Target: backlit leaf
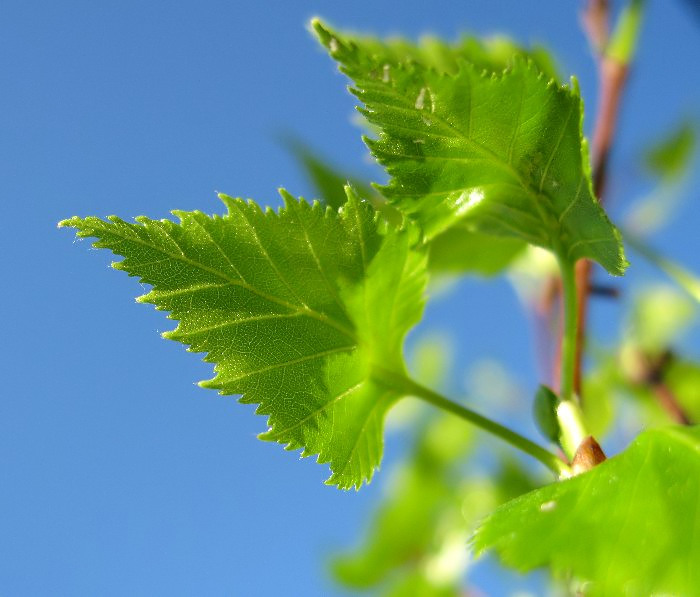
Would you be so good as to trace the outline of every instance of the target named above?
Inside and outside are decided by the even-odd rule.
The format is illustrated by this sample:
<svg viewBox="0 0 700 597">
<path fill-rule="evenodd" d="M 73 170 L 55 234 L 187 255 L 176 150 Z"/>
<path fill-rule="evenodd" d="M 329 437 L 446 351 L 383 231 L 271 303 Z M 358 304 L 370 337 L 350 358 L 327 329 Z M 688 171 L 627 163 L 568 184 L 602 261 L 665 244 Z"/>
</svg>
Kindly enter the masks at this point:
<svg viewBox="0 0 700 597">
<path fill-rule="evenodd" d="M 372 152 L 392 177 L 389 185 L 380 189 L 393 204 L 419 222 L 428 239 L 459 223 L 488 234 L 513 237 L 548 249 L 571 261 L 584 257 L 596 260 L 611 273 L 621 275 L 626 265 L 620 237 L 593 195 L 587 149 L 581 133 L 581 100 L 575 84 L 566 88 L 546 79 L 535 65 L 516 57 L 511 68 L 498 75 L 485 73 L 471 63 L 458 59 L 456 72 L 439 71 L 417 61 L 391 63 L 386 61 L 386 53 L 371 49 L 314 21 L 315 32 L 355 85 L 353 92 L 365 106 L 362 112 L 382 132 L 377 140 L 366 140 Z"/>
<path fill-rule="evenodd" d="M 224 394 L 240 394 L 242 403 L 257 403 L 257 414 L 268 415 L 269 430 L 261 437 L 287 445 L 288 449 L 303 448 L 303 456 L 317 454 L 319 462 L 328 462 L 333 473 L 328 482 L 347 489 L 370 479 L 382 456 L 384 414 L 400 395 L 373 380 L 375 363 L 395 372 L 403 372 L 402 342 L 405 334 L 420 318 L 423 302 L 425 256 L 411 248 L 415 235 L 410 229 L 394 230 L 377 217 L 375 210 L 352 194 L 339 212 L 283 194 L 284 208 L 263 211 L 254 203 L 222 196 L 229 213 L 211 218 L 199 212 L 174 212 L 180 221 L 138 219 L 136 225 L 111 216 L 106 222 L 95 217 L 66 219 L 61 225 L 77 228 L 79 237 L 97 237 L 94 247 L 110 249 L 126 259 L 113 265 L 153 286 L 139 301 L 151 303 L 180 323 L 164 336 L 188 345 L 190 351 L 206 353 L 205 361 L 215 363 L 216 377 L 200 384 Z"/>
</svg>

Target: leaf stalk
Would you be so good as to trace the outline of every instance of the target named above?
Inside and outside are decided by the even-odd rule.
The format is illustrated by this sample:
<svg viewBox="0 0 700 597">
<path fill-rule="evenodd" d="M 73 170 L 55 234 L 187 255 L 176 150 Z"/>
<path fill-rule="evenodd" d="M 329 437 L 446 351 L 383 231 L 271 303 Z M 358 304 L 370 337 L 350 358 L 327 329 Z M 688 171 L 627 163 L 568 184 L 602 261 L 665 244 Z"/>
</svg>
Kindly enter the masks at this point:
<svg viewBox="0 0 700 597">
<path fill-rule="evenodd" d="M 559 255 L 558 260 L 562 283 L 563 321 L 563 326 L 561 342 L 561 371 L 560 378 L 561 382 L 560 393 L 560 399 L 567 401 L 575 398 L 574 378 L 576 367 L 577 351 L 578 305 L 577 288 L 574 269 L 574 265 L 567 259 Z"/>
<path fill-rule="evenodd" d="M 417 397 L 445 411 L 453 414 L 508 443 L 514 447 L 533 457 L 560 477 L 570 476 L 570 467 L 553 453 L 516 432 L 426 387 L 411 379 L 407 376 L 398 374 L 375 366 L 375 378 L 406 395 Z"/>
</svg>

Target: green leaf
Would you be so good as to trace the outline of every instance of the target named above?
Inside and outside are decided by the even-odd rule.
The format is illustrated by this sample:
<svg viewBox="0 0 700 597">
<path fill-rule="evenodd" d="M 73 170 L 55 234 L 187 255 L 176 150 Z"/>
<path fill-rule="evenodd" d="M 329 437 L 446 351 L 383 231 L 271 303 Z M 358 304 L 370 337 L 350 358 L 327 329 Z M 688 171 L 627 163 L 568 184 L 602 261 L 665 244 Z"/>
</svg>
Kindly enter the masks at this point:
<svg viewBox="0 0 700 597">
<path fill-rule="evenodd" d="M 700 583 L 700 518 L 696 514 L 700 500 L 700 428 L 679 428 L 673 427 L 643 432 L 625 451 L 577 477 L 541 488 L 505 504 L 486 519 L 475 536 L 476 550 L 494 549 L 505 563 L 523 572 L 549 564 L 555 571 L 568 572 L 591 582 L 587 595 L 649 595 L 653 594 L 694 595 Z"/>
<path fill-rule="evenodd" d="M 697 301 L 700 302 L 700 277 L 683 266 L 661 254 L 641 239 L 626 231 L 625 236 L 626 242 L 630 246 L 639 254 L 663 272 Z"/>
<path fill-rule="evenodd" d="M 658 141 L 645 155 L 645 162 L 648 169 L 653 173 L 663 179 L 673 179 L 681 176 L 687 171 L 694 153 L 697 141 L 697 133 L 695 124 L 689 120 L 684 120 L 671 133 Z"/>
<path fill-rule="evenodd" d="M 79 237 L 97 237 L 94 247 L 108 248 L 126 259 L 113 265 L 153 286 L 151 291 L 139 299 L 167 312 L 180 324 L 163 336 L 187 344 L 190 351 L 207 353 L 204 361 L 215 363 L 216 377 L 200 385 L 228 394 L 241 394 L 241 402 L 258 404 L 257 414 L 268 415 L 269 429 L 261 438 L 285 444 L 288 449 L 303 448 L 303 457 L 318 453 L 318 462 L 329 462 L 332 473 L 329 483 L 345 489 L 369 481 L 382 456 L 384 414 L 400 395 L 373 380 L 374 364 L 403 373 L 402 342 L 406 333 L 422 316 L 425 256 L 411 248 L 415 234 L 410 229 L 398 230 L 385 226 L 372 208 L 350 192 L 347 204 L 338 212 L 294 198 L 283 192 L 284 206 L 277 212 L 261 209 L 253 203 L 221 196 L 229 212 L 222 217 L 209 217 L 199 212 L 173 212 L 181 222 L 140 217 L 135 225 L 111 216 L 107 222 L 93 217 L 68 219 L 59 225 L 77 228 Z"/>
<path fill-rule="evenodd" d="M 353 92 L 364 104 L 363 115 L 382 131 L 378 140 L 366 140 L 373 154 L 393 178 L 382 191 L 398 208 L 418 221 L 429 239 L 459 222 L 475 230 L 499 236 L 511 236 L 548 249 L 571 261 L 584 257 L 596 260 L 612 274 L 622 274 L 626 266 L 620 237 L 593 195 L 587 151 L 581 132 L 581 100 L 575 84 L 570 88 L 557 86 L 553 81 L 548 82 L 534 65 L 516 57 L 511 68 L 499 76 L 484 74 L 469 62 L 459 61 L 455 74 L 444 74 L 416 61 L 393 64 L 385 62 L 382 53 L 372 52 L 315 21 L 313 25 L 320 39 L 355 84 Z"/>
<path fill-rule="evenodd" d="M 646 237 L 666 226 L 675 215 L 684 197 L 687 183 L 697 144 L 697 124 L 693 121 L 686 119 L 644 153 L 644 161 L 648 170 L 658 178 L 658 182 L 651 192 L 634 202 L 624 217 L 625 227 L 637 235 Z"/>
<path fill-rule="evenodd" d="M 689 298 L 672 287 L 664 285 L 654 285 L 637 292 L 632 307 L 627 326 L 626 340 L 632 343 L 636 349 L 640 350 L 650 355 L 658 355 L 671 347 L 682 335 L 688 328 L 695 316 L 695 305 Z"/>
<path fill-rule="evenodd" d="M 557 407 L 560 401 L 557 395 L 548 387 L 544 385 L 539 385 L 533 403 L 533 416 L 536 424 L 539 430 L 545 438 L 552 442 L 557 443 L 560 441 L 560 436 L 561 432 L 559 422 L 557 415 Z"/>
<path fill-rule="evenodd" d="M 409 62 L 418 62 L 445 74 L 457 73 L 460 60 L 467 60 L 478 68 L 491 72 L 501 71 L 512 65 L 516 56 L 528 57 L 550 79 L 558 76 L 555 64 L 548 52 L 542 47 L 524 48 L 517 45 L 513 40 L 501 35 L 481 40 L 466 36 L 454 44 L 447 44 L 442 40 L 429 36 L 422 38 L 417 45 L 400 38 L 381 40 L 366 36 L 353 36 L 352 40 L 360 49 L 362 53 L 373 55 L 376 60 L 383 63 L 382 72 L 396 65 Z M 433 238 L 429 245 L 429 270 L 435 273 L 445 274 L 475 273 L 486 277 L 501 273 L 523 249 L 523 243 L 514 239 L 494 237 L 476 232 L 465 226 L 458 225 Z M 318 28 L 319 23 L 313 22 L 318 31 L 326 31 Z"/>
<path fill-rule="evenodd" d="M 494 237 L 470 231 L 463 227 L 455 226 L 430 241 L 428 267 L 429 271 L 440 274 L 454 274 L 469 272 L 487 276 L 498 274 L 514 260 L 522 251 L 524 247 L 523 243 L 514 239 Z M 381 212 L 388 221 L 397 224 L 401 223 L 401 215 L 375 190 L 352 175 L 344 175 L 307 146 L 295 138 L 287 138 L 286 143 L 292 153 L 306 172 L 317 192 L 319 201 L 336 209 L 346 202 L 345 185 L 349 184 L 364 198 L 368 199 L 377 210 Z"/>
<path fill-rule="evenodd" d="M 343 174 L 320 156 L 303 142 L 293 137 L 286 137 L 285 145 L 300 164 L 318 193 L 318 200 L 323 203 L 337 210 L 346 202 L 347 198 L 345 188 L 348 184 L 362 197 L 370 199 L 377 193 L 368 185 L 361 181 L 357 177 Z"/>
<path fill-rule="evenodd" d="M 672 390 L 678 401 L 683 409 L 689 416 L 692 421 L 700 421 L 700 364 L 695 362 L 681 359 L 674 359 L 668 368 L 665 372 L 665 380 Z"/>
<path fill-rule="evenodd" d="M 524 244 L 517 239 L 497 237 L 473 231 L 459 225 L 455 225 L 433 238 L 429 244 L 429 270 L 434 273 L 455 274 L 465 272 L 475 273 L 485 276 L 491 276 L 499 273 L 513 262 L 524 250 Z"/>
</svg>

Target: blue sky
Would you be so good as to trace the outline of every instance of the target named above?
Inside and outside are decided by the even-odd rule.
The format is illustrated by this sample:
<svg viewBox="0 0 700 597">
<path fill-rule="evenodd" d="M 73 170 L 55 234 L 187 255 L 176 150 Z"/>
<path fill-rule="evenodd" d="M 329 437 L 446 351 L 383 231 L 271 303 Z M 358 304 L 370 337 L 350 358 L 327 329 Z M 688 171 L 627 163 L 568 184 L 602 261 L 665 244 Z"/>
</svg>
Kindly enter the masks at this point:
<svg viewBox="0 0 700 597">
<path fill-rule="evenodd" d="M 56 231 L 56 221 L 76 214 L 166 217 L 172 208 L 222 212 L 215 190 L 275 205 L 277 186 L 309 197 L 311 187 L 278 140 L 284 133 L 295 132 L 331 160 L 379 180 L 383 174 L 370 166 L 352 118 L 354 103 L 330 60 L 319 50 L 306 28 L 310 16 L 321 15 L 339 27 L 383 34 L 509 33 L 522 42 L 540 41 L 555 51 L 563 73 L 577 75 L 590 111 L 595 105 L 596 84 L 592 61 L 578 23 L 579 3 L 554 0 L 391 2 L 383 0 L 258 2 L 113 2 L 5 0 L 0 21 L 0 187 L 6 214 L 1 243 L 4 287 L 0 307 L 5 315 L 1 362 L 5 380 L 0 405 L 0 592 L 4 595 L 334 595 L 322 565 L 328 553 L 352 543 L 365 515 L 383 492 L 383 475 L 362 491 L 344 493 L 323 485 L 326 469 L 254 438 L 265 424 L 246 407 L 193 385 L 210 375 L 210 367 L 158 335 L 172 326 L 162 314 L 132 301 L 142 290 L 134 280 L 108 269 L 110 257 L 73 241 L 70 231 Z M 612 212 L 618 214 L 650 184 L 639 178 L 638 160 L 644 146 L 700 106 L 700 20 L 683 1 L 650 0 L 638 61 L 630 81 L 613 161 Z M 457 366 L 463 369 L 484 356 L 502 361 L 532 388 L 536 382 L 529 325 L 508 285 L 499 280 L 485 285 L 464 283 L 457 294 L 427 310 L 425 329 L 459 330 Z M 672 256 L 700 271 L 699 202 L 693 189 L 668 232 L 654 239 Z M 615 325 L 616 306 L 595 307 L 592 321 L 604 332 Z M 633 261 L 629 284 L 642 284 L 651 271 Z M 390 440 L 385 471 L 397 457 L 399 440 Z M 697 189 L 697 173 L 688 186 Z"/>
</svg>

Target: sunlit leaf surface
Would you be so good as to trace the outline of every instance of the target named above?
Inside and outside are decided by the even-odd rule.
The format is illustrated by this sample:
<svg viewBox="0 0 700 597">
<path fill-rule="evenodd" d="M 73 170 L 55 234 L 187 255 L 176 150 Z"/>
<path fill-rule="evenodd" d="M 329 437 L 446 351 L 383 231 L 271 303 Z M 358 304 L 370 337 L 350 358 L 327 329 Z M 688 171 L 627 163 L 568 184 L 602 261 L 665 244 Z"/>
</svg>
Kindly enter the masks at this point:
<svg viewBox="0 0 700 597">
<path fill-rule="evenodd" d="M 563 87 L 545 77 L 533 63 L 517 57 L 506 72 L 489 74 L 461 57 L 455 58 L 456 69 L 431 69 L 431 61 L 393 62 L 390 50 L 374 47 L 340 34 L 315 21 L 313 25 L 319 38 L 355 85 L 353 92 L 364 105 L 363 115 L 382 132 L 377 140 L 366 140 L 372 152 L 392 177 L 389 184 L 381 190 L 393 204 L 419 222 L 429 239 L 458 223 L 492 235 L 513 237 L 551 250 L 566 259 L 593 258 L 613 274 L 622 274 L 626 264 L 619 235 L 592 194 L 587 149 L 581 134 L 582 105 L 576 86 Z"/>
<path fill-rule="evenodd" d="M 340 212 L 285 195 L 285 206 L 277 212 L 260 209 L 256 204 L 222 196 L 229 213 L 221 217 L 194 212 L 174 212 L 180 223 L 137 218 L 136 225 L 111 216 L 106 222 L 95 217 L 66 219 L 61 225 L 77 228 L 80 237 L 97 237 L 94 247 L 107 248 L 126 258 L 113 266 L 153 286 L 151 291 L 138 300 L 154 304 L 180 323 L 164 337 L 186 343 L 191 351 L 206 353 L 205 361 L 215 363 L 216 377 L 201 384 L 225 394 L 241 394 L 241 402 L 258 404 L 257 414 L 268 415 L 269 429 L 262 438 L 285 444 L 289 449 L 303 448 L 303 455 L 317 454 L 319 462 L 328 462 L 333 473 L 329 481 L 344 489 L 370 479 L 382 456 L 384 415 L 399 395 L 373 381 L 374 365 L 403 373 L 402 341 L 407 331 L 421 317 L 426 256 L 411 249 L 415 235 L 410 229 L 394 230 L 377 217 L 375 210 L 351 193 Z"/>
</svg>

